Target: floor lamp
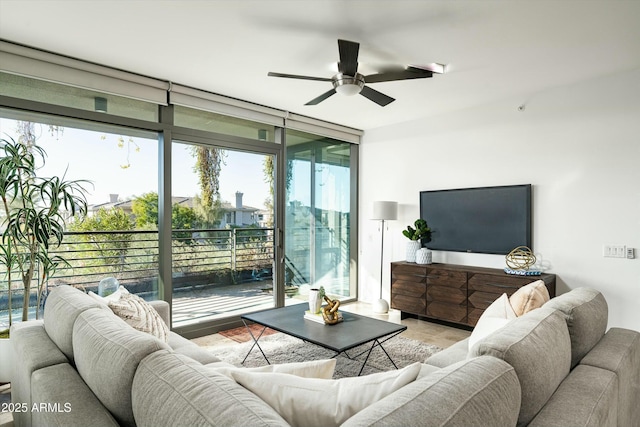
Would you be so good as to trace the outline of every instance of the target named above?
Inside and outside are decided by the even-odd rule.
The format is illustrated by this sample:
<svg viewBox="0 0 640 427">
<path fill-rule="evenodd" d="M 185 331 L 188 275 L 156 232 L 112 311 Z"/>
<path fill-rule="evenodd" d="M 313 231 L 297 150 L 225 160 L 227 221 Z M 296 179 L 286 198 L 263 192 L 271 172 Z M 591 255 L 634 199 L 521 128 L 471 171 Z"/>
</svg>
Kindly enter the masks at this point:
<svg viewBox="0 0 640 427">
<path fill-rule="evenodd" d="M 389 309 L 389 305 L 387 301 L 383 299 L 382 294 L 383 285 L 382 278 L 384 251 L 384 243 L 385 221 L 397 219 L 397 202 L 387 201 L 375 201 L 373 204 L 373 217 L 372 219 L 381 221 L 381 239 L 380 284 L 380 297 L 373 307 L 373 312 L 377 314 L 383 314 L 387 313 Z"/>
</svg>

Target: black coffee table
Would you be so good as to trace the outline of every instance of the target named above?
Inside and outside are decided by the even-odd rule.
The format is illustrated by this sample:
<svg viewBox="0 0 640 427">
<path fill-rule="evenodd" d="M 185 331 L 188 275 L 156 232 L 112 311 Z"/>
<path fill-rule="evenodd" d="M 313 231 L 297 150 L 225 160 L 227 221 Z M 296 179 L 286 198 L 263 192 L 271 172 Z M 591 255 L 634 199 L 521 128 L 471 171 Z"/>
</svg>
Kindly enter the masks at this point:
<svg viewBox="0 0 640 427">
<path fill-rule="evenodd" d="M 336 352 L 334 358 L 343 353 L 350 359 L 354 359 L 366 353 L 366 357 L 362 365 L 359 375 L 361 374 L 373 349 L 378 346 L 382 349 L 397 370 L 396 365 L 384 348 L 382 344 L 407 329 L 406 326 L 341 311 L 344 321 L 334 325 L 327 325 L 304 319 L 304 313 L 308 308 L 308 304 L 299 304 L 280 308 L 270 309 L 241 316 L 242 320 L 252 337 L 254 342 L 242 363 L 244 363 L 255 346 L 259 349 L 268 364 L 271 364 L 258 342 L 264 331 L 267 327 Z M 369 349 L 354 355 L 349 355 L 347 351 L 361 345 L 372 342 Z M 259 324 L 264 327 L 257 336 L 254 335 L 247 322 Z"/>
</svg>

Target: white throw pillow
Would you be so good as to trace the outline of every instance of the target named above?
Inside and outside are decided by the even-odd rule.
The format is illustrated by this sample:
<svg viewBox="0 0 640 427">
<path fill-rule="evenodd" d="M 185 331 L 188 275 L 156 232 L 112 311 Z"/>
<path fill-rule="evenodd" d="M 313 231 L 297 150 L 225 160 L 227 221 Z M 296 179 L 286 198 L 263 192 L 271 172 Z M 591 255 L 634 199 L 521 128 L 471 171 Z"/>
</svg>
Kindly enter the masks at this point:
<svg viewBox="0 0 640 427">
<path fill-rule="evenodd" d="M 121 293 L 120 298 L 115 301 L 108 301 L 109 308 L 118 316 L 135 329 L 148 333 L 154 336 L 164 342 L 168 342 L 169 329 L 156 310 L 148 303 L 139 296 L 129 293 L 125 288 L 125 292 Z"/>
<path fill-rule="evenodd" d="M 468 344 L 470 349 L 478 342 L 487 336 L 506 325 L 506 324 L 517 317 L 509 301 L 509 299 L 506 293 L 504 293 L 489 306 L 482 314 L 472 332 L 469 338 Z"/>
<path fill-rule="evenodd" d="M 125 293 L 129 293 L 125 287 L 121 285 L 118 290 L 109 295 L 105 297 L 100 296 L 97 294 L 91 291 L 88 292 L 88 295 L 95 299 L 97 301 L 103 304 L 107 305 L 111 302 L 117 301 L 120 299 L 121 295 Z"/>
<path fill-rule="evenodd" d="M 288 374 L 306 378 L 331 379 L 334 373 L 336 364 L 336 359 L 325 359 L 321 360 L 316 360 L 301 362 L 297 362 L 269 365 L 251 368 L 238 367 L 224 362 L 215 362 L 205 365 L 211 368 L 233 379 L 232 373 L 236 371 L 251 372 L 267 372 Z"/>
<path fill-rule="evenodd" d="M 421 368 L 421 364 L 417 362 L 402 369 L 372 374 L 359 377 L 343 378 L 335 380 L 325 379 L 303 378 L 287 374 L 277 373 L 248 372 L 241 370 L 232 372 L 233 378 L 240 384 L 255 394 L 271 406 L 291 425 L 311 427 L 315 426 L 323 427 L 340 425 L 358 412 L 415 380 Z"/>
</svg>

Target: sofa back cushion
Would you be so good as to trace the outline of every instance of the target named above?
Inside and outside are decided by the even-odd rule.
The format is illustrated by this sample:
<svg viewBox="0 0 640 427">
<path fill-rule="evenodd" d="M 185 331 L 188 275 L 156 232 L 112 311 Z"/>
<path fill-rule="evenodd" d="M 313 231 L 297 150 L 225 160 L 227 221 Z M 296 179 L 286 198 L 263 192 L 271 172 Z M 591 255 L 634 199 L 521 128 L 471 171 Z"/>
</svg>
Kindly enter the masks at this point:
<svg viewBox="0 0 640 427">
<path fill-rule="evenodd" d="M 572 356 L 571 367 L 575 367 L 579 362 L 600 340 L 606 331 L 608 319 L 608 307 L 605 298 L 599 291 L 589 288 L 578 288 L 554 298 L 545 304 L 545 307 L 553 308 L 563 313 L 567 324 L 571 341 Z"/>
<path fill-rule="evenodd" d="M 515 319 L 496 333 L 490 335 L 470 349 L 469 357 L 485 355 L 493 356 L 508 362 L 515 370 L 522 389 L 520 414 L 518 420 L 518 425 L 527 425 L 545 404 L 569 372 L 571 357 L 571 345 L 566 323 L 562 315 L 554 309 L 541 307 Z"/>
<path fill-rule="evenodd" d="M 439 370 L 411 383 L 383 399 L 359 412 L 344 423 L 342 427 L 369 426 L 401 426 L 420 425 L 441 426 L 501 426 L 516 425 L 520 406 L 520 386 L 513 367 L 498 359 L 486 356 L 462 361 Z"/>
<path fill-rule="evenodd" d="M 183 355 L 164 351 L 160 351 L 147 356 L 140 364 L 136 372 L 132 386 L 132 401 L 135 420 L 138 426 L 173 426 L 177 425 L 192 426 L 284 426 L 288 425 L 278 413 L 256 396 L 216 369 L 206 367 Z"/>
<path fill-rule="evenodd" d="M 149 354 L 162 349 L 169 349 L 169 346 L 151 335 L 134 329 L 110 311 L 102 309 L 91 309 L 79 314 L 73 329 L 73 348 L 78 372 L 90 389 L 122 426 L 135 426 L 131 402 L 131 388 L 135 372 L 141 360 Z"/>
<path fill-rule="evenodd" d="M 72 340 L 72 336 L 73 326 L 78 316 L 86 310 L 94 308 L 100 308 L 108 311 L 108 307 L 100 304 L 83 292 L 71 286 L 65 285 L 54 287 L 47 297 L 44 309 L 44 326 L 47 333 L 51 339 L 73 364 L 74 358 Z"/>
</svg>

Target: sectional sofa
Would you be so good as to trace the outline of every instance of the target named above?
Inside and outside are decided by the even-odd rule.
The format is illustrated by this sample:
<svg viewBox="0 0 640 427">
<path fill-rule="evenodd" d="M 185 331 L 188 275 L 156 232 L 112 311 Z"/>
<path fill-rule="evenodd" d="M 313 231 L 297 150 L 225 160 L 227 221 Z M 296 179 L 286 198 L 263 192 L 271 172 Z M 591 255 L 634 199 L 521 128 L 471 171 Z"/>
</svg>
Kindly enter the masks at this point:
<svg viewBox="0 0 640 427">
<path fill-rule="evenodd" d="M 12 387 L 12 400 L 15 407 L 24 406 L 27 410 L 14 413 L 15 426 L 223 426 L 284 426 L 290 424 L 267 403 L 215 367 L 221 364 L 219 359 L 171 331 L 167 342 L 134 329 L 111 312 L 109 308 L 74 288 L 62 286 L 51 291 L 45 306 L 45 319 L 12 326 L 12 339 L 18 362 Z M 573 291 L 579 299 L 568 297 L 543 309 L 536 310 L 514 321 L 514 332 L 493 334 L 471 350 L 462 343 L 431 358 L 423 365 L 419 378 L 345 420 L 344 426 L 385 425 L 440 426 L 469 425 L 493 426 L 540 425 L 634 425 L 638 411 L 634 404 L 639 396 L 640 337 L 637 332 L 615 329 L 590 333 L 588 343 L 574 330 L 590 313 L 582 314 L 582 293 Z M 154 301 L 154 306 L 164 319 L 168 319 L 168 305 Z M 580 362 L 571 369 L 573 356 Z M 607 304 L 598 293 L 599 305 Z"/>
</svg>

